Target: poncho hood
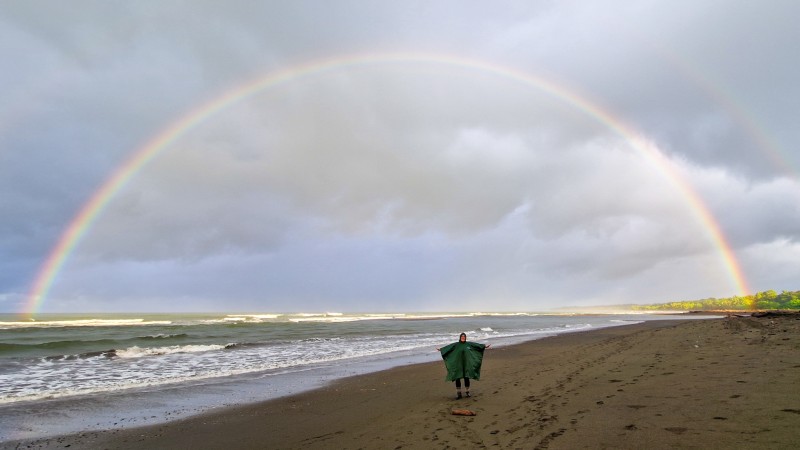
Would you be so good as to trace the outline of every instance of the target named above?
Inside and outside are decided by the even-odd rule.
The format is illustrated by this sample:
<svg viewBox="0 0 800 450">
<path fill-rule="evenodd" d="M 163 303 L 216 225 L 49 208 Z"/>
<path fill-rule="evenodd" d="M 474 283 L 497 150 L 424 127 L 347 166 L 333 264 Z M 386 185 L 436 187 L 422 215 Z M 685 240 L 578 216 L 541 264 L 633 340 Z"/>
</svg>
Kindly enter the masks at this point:
<svg viewBox="0 0 800 450">
<path fill-rule="evenodd" d="M 468 341 L 466 342 L 455 342 L 439 349 L 447 369 L 446 381 L 452 381 L 462 378 L 468 378 L 476 380 L 480 380 L 480 373 L 485 345 Z"/>
</svg>

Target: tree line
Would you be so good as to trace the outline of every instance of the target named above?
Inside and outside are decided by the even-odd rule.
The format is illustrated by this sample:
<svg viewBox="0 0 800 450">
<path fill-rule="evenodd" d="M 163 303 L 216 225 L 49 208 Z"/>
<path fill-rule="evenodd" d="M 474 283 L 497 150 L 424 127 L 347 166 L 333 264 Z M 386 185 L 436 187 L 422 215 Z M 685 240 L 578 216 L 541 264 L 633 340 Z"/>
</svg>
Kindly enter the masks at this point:
<svg viewBox="0 0 800 450">
<path fill-rule="evenodd" d="M 777 293 L 773 290 L 768 290 L 751 295 L 722 298 L 711 298 L 687 301 L 677 301 L 657 304 L 639 305 L 632 306 L 633 310 L 648 311 L 674 310 L 687 311 L 724 310 L 766 310 L 789 309 L 800 309 L 800 291 L 784 291 Z"/>
</svg>

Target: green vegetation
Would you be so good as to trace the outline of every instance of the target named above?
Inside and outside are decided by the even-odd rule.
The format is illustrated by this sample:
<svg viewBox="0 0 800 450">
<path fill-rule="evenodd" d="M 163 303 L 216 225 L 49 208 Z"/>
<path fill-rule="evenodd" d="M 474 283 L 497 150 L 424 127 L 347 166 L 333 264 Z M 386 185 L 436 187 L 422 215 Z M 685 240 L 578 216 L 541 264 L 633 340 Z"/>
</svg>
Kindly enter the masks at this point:
<svg viewBox="0 0 800 450">
<path fill-rule="evenodd" d="M 680 301 L 646 305 L 634 305 L 631 309 L 642 311 L 678 310 L 683 311 L 726 310 L 766 310 L 789 309 L 800 309 L 800 291 L 782 291 L 779 295 L 773 289 L 747 296 L 736 296 L 722 299 L 712 298 L 689 301 Z"/>
</svg>

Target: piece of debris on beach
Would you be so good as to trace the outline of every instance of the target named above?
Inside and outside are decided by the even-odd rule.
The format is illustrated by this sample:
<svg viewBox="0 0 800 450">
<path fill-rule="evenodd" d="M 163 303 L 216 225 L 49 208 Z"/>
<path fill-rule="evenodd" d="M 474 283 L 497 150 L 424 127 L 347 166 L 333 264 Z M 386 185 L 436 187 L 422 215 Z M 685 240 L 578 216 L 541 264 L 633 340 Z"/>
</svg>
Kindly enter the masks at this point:
<svg viewBox="0 0 800 450">
<path fill-rule="evenodd" d="M 451 411 L 452 415 L 473 416 L 477 415 L 476 414 L 476 413 L 470 410 L 464 409 L 454 409 Z"/>
</svg>

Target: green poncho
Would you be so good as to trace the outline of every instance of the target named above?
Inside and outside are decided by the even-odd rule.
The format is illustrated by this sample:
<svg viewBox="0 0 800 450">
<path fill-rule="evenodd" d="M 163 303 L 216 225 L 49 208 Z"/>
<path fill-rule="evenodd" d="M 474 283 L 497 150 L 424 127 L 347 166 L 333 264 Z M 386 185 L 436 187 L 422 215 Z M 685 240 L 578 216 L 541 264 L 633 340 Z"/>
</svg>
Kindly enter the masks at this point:
<svg viewBox="0 0 800 450">
<path fill-rule="evenodd" d="M 452 381 L 462 378 L 468 378 L 476 380 L 480 380 L 480 372 L 485 345 L 472 342 L 455 342 L 439 349 L 447 369 L 446 381 Z"/>
</svg>

